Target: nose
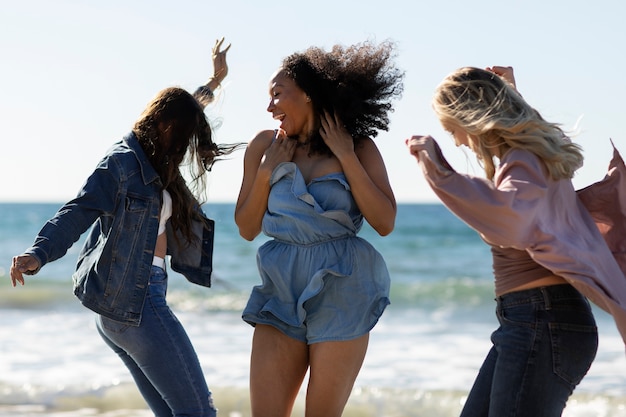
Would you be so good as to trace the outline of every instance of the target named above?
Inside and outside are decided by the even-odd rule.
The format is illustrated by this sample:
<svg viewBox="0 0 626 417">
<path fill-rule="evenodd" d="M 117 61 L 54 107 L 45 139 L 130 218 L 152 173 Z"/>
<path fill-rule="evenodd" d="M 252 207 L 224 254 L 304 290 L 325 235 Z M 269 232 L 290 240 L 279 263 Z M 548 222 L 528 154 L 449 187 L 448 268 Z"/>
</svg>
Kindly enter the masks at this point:
<svg viewBox="0 0 626 417">
<path fill-rule="evenodd" d="M 270 101 L 268 105 L 267 110 L 268 112 L 272 112 L 275 108 L 274 101 L 273 99 L 270 99 Z"/>
</svg>

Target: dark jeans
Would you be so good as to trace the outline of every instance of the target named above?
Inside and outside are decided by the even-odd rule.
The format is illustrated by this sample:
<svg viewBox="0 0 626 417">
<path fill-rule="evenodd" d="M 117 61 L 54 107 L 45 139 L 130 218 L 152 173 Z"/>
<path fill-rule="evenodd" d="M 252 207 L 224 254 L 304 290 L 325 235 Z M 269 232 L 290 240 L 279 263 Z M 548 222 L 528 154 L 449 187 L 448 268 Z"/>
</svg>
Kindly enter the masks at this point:
<svg viewBox="0 0 626 417">
<path fill-rule="evenodd" d="M 153 266 L 149 286 L 148 295 L 143 309 L 140 327 L 126 325 L 101 316 L 97 316 L 97 328 L 104 340 L 120 357 L 131 373 L 141 394 L 157 417 L 183 416 L 188 417 L 213 417 L 217 414 L 196 353 L 183 327 L 166 303 L 167 276 L 164 270 Z"/>
<path fill-rule="evenodd" d="M 461 417 L 560 417 L 567 400 L 589 369 L 597 351 L 598 341 L 596 324 L 588 301 L 570 285 L 564 284 L 514 292 L 497 298 L 497 316 L 501 326 L 491 335 L 493 346 L 483 364 L 463 409 Z"/>
</svg>

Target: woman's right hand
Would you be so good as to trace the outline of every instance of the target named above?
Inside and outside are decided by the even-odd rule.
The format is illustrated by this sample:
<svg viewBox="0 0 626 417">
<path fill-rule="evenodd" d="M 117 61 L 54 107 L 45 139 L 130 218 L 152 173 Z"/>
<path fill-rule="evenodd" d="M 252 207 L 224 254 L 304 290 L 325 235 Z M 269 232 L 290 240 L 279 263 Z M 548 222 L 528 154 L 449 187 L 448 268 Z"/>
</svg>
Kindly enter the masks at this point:
<svg viewBox="0 0 626 417">
<path fill-rule="evenodd" d="M 10 273 L 11 281 L 14 288 L 18 282 L 22 285 L 25 283 L 23 275 L 24 274 L 28 275 L 30 272 L 38 270 L 40 265 L 38 260 L 34 256 L 24 254 L 13 257 L 12 264 L 10 269 Z"/>
<path fill-rule="evenodd" d="M 292 160 L 296 147 L 298 141 L 290 139 L 286 136 L 286 133 L 282 129 L 278 129 L 275 138 L 266 149 L 262 156 L 260 166 L 272 172 L 281 162 L 288 162 Z"/>
<path fill-rule="evenodd" d="M 262 220 L 267 208 L 271 176 L 274 170 L 280 163 L 292 160 L 296 146 L 296 141 L 288 138 L 283 130 L 273 131 L 266 130 L 258 134 L 248 145 L 244 158 L 244 172 L 241 186 L 235 210 L 235 221 L 239 229 L 240 235 L 247 240 L 252 240 L 261 232 Z"/>
<path fill-rule="evenodd" d="M 444 156 L 439 145 L 432 136 L 428 135 L 424 136 L 418 135 L 414 135 L 405 141 L 406 145 L 410 152 L 417 160 L 419 163 L 421 151 L 425 151 L 430 160 L 435 162 L 441 168 L 448 171 L 454 171 L 454 170 L 447 161 Z"/>
<path fill-rule="evenodd" d="M 410 139 L 406 139 L 405 143 L 411 154 L 419 161 L 419 152 L 422 150 L 426 150 L 428 154 L 432 155 L 436 155 L 438 147 L 434 139 L 429 135 L 425 136 L 417 135 L 413 135 Z"/>
</svg>

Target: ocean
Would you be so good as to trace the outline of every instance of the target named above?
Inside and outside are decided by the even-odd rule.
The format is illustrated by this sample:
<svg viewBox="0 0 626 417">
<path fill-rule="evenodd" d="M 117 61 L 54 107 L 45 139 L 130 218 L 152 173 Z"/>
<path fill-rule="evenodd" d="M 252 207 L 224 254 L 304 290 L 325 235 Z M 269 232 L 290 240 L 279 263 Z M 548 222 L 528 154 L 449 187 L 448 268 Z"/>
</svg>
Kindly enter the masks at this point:
<svg viewBox="0 0 626 417">
<path fill-rule="evenodd" d="M 366 223 L 360 235 L 370 241 L 384 256 L 392 277 L 391 304 L 371 333 L 368 353 L 344 414 L 348 417 L 440 417 L 457 416 L 490 345 L 489 336 L 497 326 L 489 249 L 474 232 L 439 204 L 399 204 L 395 232 L 381 238 Z M 95 329 L 93 313 L 82 306 L 72 293 L 71 276 L 82 239 L 73 246 L 65 257 L 47 265 L 35 277 L 27 277 L 25 287 L 11 288 L 8 274 L 12 257 L 27 248 L 44 222 L 56 212 L 60 204 L 0 203 L 0 417 L 70 417 L 89 416 L 112 417 L 146 417 L 151 415 L 137 391 L 128 372 L 116 355 L 103 343 Z M 190 284 L 181 276 L 171 272 L 168 302 L 188 331 L 195 346 L 221 417 L 250 417 L 248 401 L 248 368 L 252 329 L 240 316 L 251 288 L 259 282 L 255 259 L 256 249 L 267 239 L 261 236 L 251 243 L 240 238 L 233 220 L 234 204 L 205 204 L 206 213 L 216 221 L 213 288 L 207 289 Z M 624 346 L 610 315 L 594 307 L 600 333 L 600 346 L 593 366 L 570 400 L 563 415 L 567 417 L 626 417 L 626 359 Z M 303 390 L 294 410 L 294 416 L 303 416 Z"/>
</svg>

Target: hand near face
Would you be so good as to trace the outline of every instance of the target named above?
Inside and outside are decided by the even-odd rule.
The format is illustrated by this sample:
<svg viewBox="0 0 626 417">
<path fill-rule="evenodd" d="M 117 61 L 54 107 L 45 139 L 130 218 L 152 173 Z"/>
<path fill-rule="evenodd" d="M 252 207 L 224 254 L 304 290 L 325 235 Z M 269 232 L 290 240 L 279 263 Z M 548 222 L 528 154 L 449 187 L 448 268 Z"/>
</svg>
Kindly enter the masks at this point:
<svg viewBox="0 0 626 417">
<path fill-rule="evenodd" d="M 261 164 L 273 171 L 273 169 L 281 163 L 291 161 L 297 145 L 297 141 L 288 138 L 284 130 L 280 129 L 277 132 L 276 137 L 266 150 L 262 159 Z"/>
<path fill-rule="evenodd" d="M 11 281 L 14 288 L 18 282 L 23 286 L 25 282 L 24 279 L 23 274 L 27 274 L 32 271 L 36 271 L 39 267 L 39 263 L 36 258 L 30 255 L 22 254 L 13 258 L 12 263 L 10 270 Z"/>
<path fill-rule="evenodd" d="M 320 133 L 324 141 L 336 157 L 337 156 L 340 160 L 342 155 L 354 152 L 354 140 L 343 124 L 340 120 L 337 114 L 331 116 L 327 111 L 319 117 L 321 122 Z"/>
<path fill-rule="evenodd" d="M 405 143 L 411 154 L 419 161 L 421 151 L 425 151 L 430 159 L 435 161 L 442 167 L 453 172 L 453 169 L 446 160 L 438 144 L 432 136 L 429 135 L 425 136 L 415 135 L 406 140 Z"/>
<path fill-rule="evenodd" d="M 413 155 L 419 161 L 419 152 L 422 150 L 426 150 L 430 154 L 436 154 L 436 150 L 437 146 L 435 140 L 431 136 L 427 136 L 413 135 L 411 138 L 406 140 L 405 143 L 411 155 Z"/>
</svg>

